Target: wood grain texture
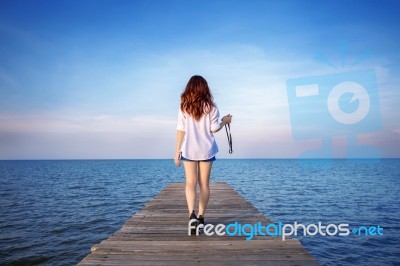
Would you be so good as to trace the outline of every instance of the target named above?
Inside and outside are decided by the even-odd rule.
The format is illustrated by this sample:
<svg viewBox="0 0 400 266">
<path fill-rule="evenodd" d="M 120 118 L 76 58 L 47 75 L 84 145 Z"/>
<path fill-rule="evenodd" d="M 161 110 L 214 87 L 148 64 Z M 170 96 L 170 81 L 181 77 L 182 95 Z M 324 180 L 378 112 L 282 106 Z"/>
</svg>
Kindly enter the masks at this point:
<svg viewBox="0 0 400 266">
<path fill-rule="evenodd" d="M 215 265 L 318 265 L 317 261 L 301 244 L 299 240 L 291 238 L 282 241 L 281 237 L 255 236 L 252 240 L 246 241 L 246 236 L 206 236 L 205 234 L 188 236 L 188 212 L 184 193 L 185 183 L 174 183 L 169 185 L 154 198 L 149 201 L 144 208 L 127 220 L 121 229 L 102 242 L 93 246 L 90 253 L 77 265 L 185 265 L 192 264 Z M 256 224 L 259 220 L 264 225 L 271 222 L 251 204 L 225 183 L 211 183 L 211 194 L 209 204 L 205 215 L 206 223 L 215 225 L 221 223 L 226 225 L 234 222 Z"/>
</svg>

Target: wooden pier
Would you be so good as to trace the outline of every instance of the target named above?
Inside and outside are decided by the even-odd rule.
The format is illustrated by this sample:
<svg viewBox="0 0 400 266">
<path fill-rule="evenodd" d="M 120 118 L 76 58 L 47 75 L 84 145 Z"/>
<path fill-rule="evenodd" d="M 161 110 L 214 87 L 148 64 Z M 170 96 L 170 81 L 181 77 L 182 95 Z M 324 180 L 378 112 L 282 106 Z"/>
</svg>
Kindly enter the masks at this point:
<svg viewBox="0 0 400 266">
<path fill-rule="evenodd" d="M 184 193 L 185 183 L 176 183 L 169 185 L 154 198 L 150 200 L 144 208 L 135 214 L 125 223 L 121 229 L 102 242 L 93 246 L 90 254 L 83 259 L 78 265 L 223 265 L 319 265 L 314 257 L 304 248 L 299 240 L 293 238 L 282 241 L 281 237 L 257 236 L 246 242 L 246 236 L 206 236 L 204 233 L 198 236 L 188 236 L 188 212 Z M 271 222 L 251 204 L 225 183 L 211 183 L 211 195 L 207 211 L 205 215 L 206 223 L 215 225 L 221 223 L 227 225 L 236 221 L 242 224 L 248 223 L 253 224 L 259 221 L 264 225 Z"/>
</svg>

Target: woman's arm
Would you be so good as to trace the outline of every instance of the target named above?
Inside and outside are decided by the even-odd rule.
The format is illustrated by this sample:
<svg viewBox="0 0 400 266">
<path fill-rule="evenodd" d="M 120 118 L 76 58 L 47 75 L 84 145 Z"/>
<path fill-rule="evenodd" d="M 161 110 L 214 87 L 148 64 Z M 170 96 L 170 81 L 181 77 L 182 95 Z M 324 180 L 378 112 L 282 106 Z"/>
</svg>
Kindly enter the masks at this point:
<svg viewBox="0 0 400 266">
<path fill-rule="evenodd" d="M 180 155 L 180 150 L 184 136 L 185 136 L 185 132 L 183 131 L 177 130 L 177 136 L 176 147 L 176 151 L 174 157 L 174 161 L 177 166 L 180 167 L 181 164 L 179 159 Z"/>
<path fill-rule="evenodd" d="M 218 129 L 214 131 L 211 132 L 215 133 L 221 130 L 226 124 L 230 124 L 231 122 L 232 116 L 229 114 L 223 117 Z"/>
</svg>

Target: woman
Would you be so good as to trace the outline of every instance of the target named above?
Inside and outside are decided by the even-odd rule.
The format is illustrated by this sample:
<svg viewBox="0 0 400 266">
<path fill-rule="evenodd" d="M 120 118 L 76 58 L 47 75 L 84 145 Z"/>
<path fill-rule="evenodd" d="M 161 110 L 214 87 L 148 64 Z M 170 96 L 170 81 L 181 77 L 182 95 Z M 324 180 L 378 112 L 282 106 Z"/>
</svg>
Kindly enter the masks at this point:
<svg viewBox="0 0 400 266">
<path fill-rule="evenodd" d="M 178 120 L 176 150 L 174 157 L 175 164 L 179 167 L 181 165 L 180 160 L 182 160 L 184 164 L 186 179 L 186 186 L 185 191 L 189 214 L 189 220 L 196 219 L 197 221 L 196 225 L 200 224 L 204 225 L 204 213 L 208 203 L 210 192 L 209 181 L 212 164 L 218 151 L 218 148 L 213 135 L 226 125 L 231 123 L 231 117 L 230 113 L 219 122 L 219 111 L 216 105 L 213 101 L 213 97 L 211 93 L 206 80 L 201 76 L 195 75 L 189 81 L 185 89 L 181 95 L 181 101 L 178 116 Z M 196 216 L 194 207 L 196 198 L 196 189 L 198 181 L 200 188 L 200 194 L 198 214 Z"/>
</svg>

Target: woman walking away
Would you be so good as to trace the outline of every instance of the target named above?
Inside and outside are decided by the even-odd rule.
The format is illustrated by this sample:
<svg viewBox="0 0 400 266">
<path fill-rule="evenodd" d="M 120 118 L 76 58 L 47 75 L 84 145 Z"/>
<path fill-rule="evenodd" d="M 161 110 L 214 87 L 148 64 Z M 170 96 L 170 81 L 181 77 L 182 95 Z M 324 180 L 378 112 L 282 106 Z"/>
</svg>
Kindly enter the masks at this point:
<svg viewBox="0 0 400 266">
<path fill-rule="evenodd" d="M 181 165 L 180 160 L 183 160 L 186 178 L 186 186 L 185 191 L 189 214 L 189 220 L 195 219 L 195 226 L 202 224 L 204 227 L 204 213 L 207 207 L 210 194 L 209 181 L 212 164 L 218 151 L 218 148 L 213 135 L 226 125 L 231 123 L 232 116 L 229 114 L 223 117 L 222 121 L 219 123 L 219 111 L 216 105 L 213 101 L 213 97 L 211 93 L 206 80 L 201 76 L 196 75 L 191 77 L 185 89 L 181 95 L 180 109 L 178 115 L 176 151 L 174 157 L 175 164 L 179 167 Z M 195 211 L 196 191 L 197 183 L 199 183 L 200 193 L 199 205 L 197 217 Z M 193 234 L 196 229 L 191 230 Z"/>
</svg>

